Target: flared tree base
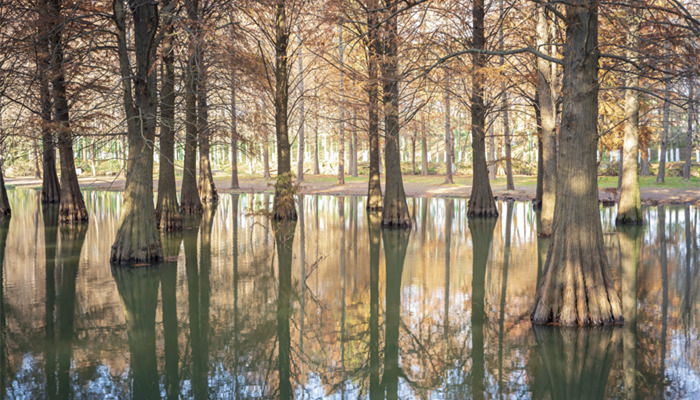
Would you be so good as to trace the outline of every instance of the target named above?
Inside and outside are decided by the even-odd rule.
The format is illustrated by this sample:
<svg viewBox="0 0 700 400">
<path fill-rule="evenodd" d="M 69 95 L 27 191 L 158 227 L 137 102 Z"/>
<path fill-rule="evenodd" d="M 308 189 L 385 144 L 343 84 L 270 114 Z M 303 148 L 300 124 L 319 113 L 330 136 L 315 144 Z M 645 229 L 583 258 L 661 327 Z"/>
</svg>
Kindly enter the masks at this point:
<svg viewBox="0 0 700 400">
<path fill-rule="evenodd" d="M 390 204 L 385 204 L 382 214 L 382 226 L 393 228 L 411 228 L 412 224 L 411 216 L 407 206 L 405 198 L 401 201 L 387 202 Z"/>
<path fill-rule="evenodd" d="M 626 226 L 643 225 L 644 223 L 643 218 L 641 215 L 641 209 L 637 212 L 631 212 L 627 214 L 618 214 L 616 220 L 616 225 L 628 225 Z"/>
<path fill-rule="evenodd" d="M 118 265 L 145 265 L 157 263 L 163 260 L 163 256 L 160 235 L 154 222 L 155 214 L 147 215 L 142 212 L 127 213 L 120 225 L 116 238 L 111 250 L 110 263 Z"/>
<path fill-rule="evenodd" d="M 88 214 L 85 206 L 81 197 L 80 201 L 72 201 L 70 202 L 64 199 L 63 198 L 61 202 L 59 208 L 59 223 L 74 224 L 86 222 L 88 219 Z"/>
<path fill-rule="evenodd" d="M 275 196 L 273 206 L 272 219 L 278 221 L 297 221 L 297 213 L 295 205 L 295 194 L 298 188 L 293 183 L 293 177 L 291 173 L 287 172 L 278 176 L 275 186 Z"/>
<path fill-rule="evenodd" d="M 199 203 L 196 202 L 186 202 L 182 201 L 184 202 L 180 205 L 180 211 L 181 215 L 198 215 L 203 213 L 203 207 L 200 201 Z"/>
<path fill-rule="evenodd" d="M 592 234 L 588 236 L 585 231 L 578 235 L 574 234 L 572 228 L 567 235 L 554 236 L 536 297 L 535 307 L 531 315 L 532 324 L 550 324 L 566 326 L 582 326 L 620 324 L 624 322 L 620 299 L 615 289 L 604 249 L 597 246 Z"/>
<path fill-rule="evenodd" d="M 476 191 L 473 191 L 470 197 L 468 205 L 468 217 L 498 217 L 499 213 L 494 199 L 489 188 L 487 194 L 480 194 Z"/>
<path fill-rule="evenodd" d="M 182 229 L 182 216 L 177 208 L 171 208 L 169 207 L 162 210 L 156 210 L 156 216 L 157 226 L 159 230 L 164 232 L 171 231 L 177 231 Z"/>
</svg>

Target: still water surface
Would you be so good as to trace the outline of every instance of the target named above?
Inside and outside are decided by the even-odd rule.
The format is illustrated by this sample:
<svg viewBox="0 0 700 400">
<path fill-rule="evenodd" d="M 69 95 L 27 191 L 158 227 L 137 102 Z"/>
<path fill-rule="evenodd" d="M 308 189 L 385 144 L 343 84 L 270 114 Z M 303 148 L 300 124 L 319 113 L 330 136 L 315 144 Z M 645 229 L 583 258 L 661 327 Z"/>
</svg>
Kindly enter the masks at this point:
<svg viewBox="0 0 700 400">
<path fill-rule="evenodd" d="M 0 221 L 0 394 L 3 398 L 289 398 L 402 398 L 699 398 L 700 386 L 698 221 L 700 210 L 692 207 L 645 208 L 645 228 L 614 229 L 614 208 L 601 209 L 606 246 L 628 323 L 621 327 L 584 329 L 532 328 L 529 317 L 548 242 L 538 237 L 536 215 L 529 203 L 499 203 L 500 219 L 468 222 L 465 199 L 408 199 L 416 223 L 411 231 L 382 230 L 365 211 L 363 197 L 304 197 L 299 200 L 299 222 L 290 226 L 272 226 L 259 211 L 271 208 L 271 196 L 260 194 L 223 195 L 216 211 L 188 221 L 182 234 L 163 236 L 166 262 L 156 268 L 112 269 L 107 261 L 118 223 L 120 193 L 85 192 L 91 222 L 83 227 L 57 227 L 57 209 L 41 206 L 37 191 L 10 190 L 13 218 Z"/>
</svg>

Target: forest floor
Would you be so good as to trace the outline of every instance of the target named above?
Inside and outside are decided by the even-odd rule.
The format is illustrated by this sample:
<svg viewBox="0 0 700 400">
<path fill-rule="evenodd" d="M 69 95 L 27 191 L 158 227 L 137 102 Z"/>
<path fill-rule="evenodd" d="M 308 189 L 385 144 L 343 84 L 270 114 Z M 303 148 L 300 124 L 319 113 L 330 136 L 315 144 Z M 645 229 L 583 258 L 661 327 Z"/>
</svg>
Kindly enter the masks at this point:
<svg viewBox="0 0 700 400">
<path fill-rule="evenodd" d="M 666 177 L 666 184 L 655 184 L 655 177 L 641 177 L 640 182 L 642 203 L 651 205 L 662 204 L 694 204 L 700 207 L 700 178 L 693 177 L 689 182 L 677 177 Z M 454 176 L 454 184 L 444 184 L 445 175 L 404 175 L 404 185 L 407 197 L 441 197 L 468 198 L 471 192 L 471 176 L 461 175 Z M 367 176 L 353 177 L 345 176 L 345 185 L 337 185 L 337 176 L 327 175 L 306 175 L 305 180 L 300 186 L 299 193 L 311 195 L 353 195 L 364 196 L 367 192 Z M 535 198 L 536 184 L 536 176 L 516 176 L 514 180 L 515 190 L 507 191 L 505 177 L 499 177 L 491 181 L 493 193 L 497 199 L 506 200 L 530 201 Z M 257 193 L 274 191 L 274 179 L 267 179 L 257 175 L 239 175 L 240 188 L 235 190 L 230 189 L 230 176 L 215 176 L 215 183 L 219 193 Z M 80 177 L 80 184 L 83 189 L 120 191 L 124 189 L 124 178 L 111 176 Z M 600 176 L 598 180 L 600 202 L 615 203 L 617 196 L 617 177 Z M 41 180 L 30 177 L 7 178 L 5 182 L 8 187 L 19 186 L 31 188 L 41 188 Z M 154 188 L 157 188 L 157 179 L 154 179 Z M 180 179 L 177 183 L 179 191 Z"/>
</svg>

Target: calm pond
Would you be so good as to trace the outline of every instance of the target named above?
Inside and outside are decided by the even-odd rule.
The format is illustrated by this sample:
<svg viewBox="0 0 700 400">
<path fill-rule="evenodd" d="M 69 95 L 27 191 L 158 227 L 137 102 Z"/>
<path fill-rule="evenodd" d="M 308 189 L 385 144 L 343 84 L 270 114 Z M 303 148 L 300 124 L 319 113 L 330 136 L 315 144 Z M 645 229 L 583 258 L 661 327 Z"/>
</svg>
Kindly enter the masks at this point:
<svg viewBox="0 0 700 400">
<path fill-rule="evenodd" d="M 499 203 L 500 219 L 468 223 L 465 199 L 408 199 L 415 221 L 412 231 L 380 230 L 366 214 L 363 197 L 301 197 L 298 222 L 290 227 L 272 226 L 260 210 L 272 207 L 271 195 L 224 195 L 213 214 L 187 221 L 188 228 L 179 235 L 164 236 L 165 264 L 153 268 L 111 269 L 108 260 L 120 213 L 120 193 L 84 192 L 91 219 L 85 227 L 57 227 L 57 209 L 42 207 L 37 190 L 10 190 L 13 218 L 0 222 L 0 393 L 5 398 L 296 398 L 301 399 L 340 398 L 696 398 L 700 397 L 699 240 L 700 209 L 686 206 L 645 208 L 645 227 L 615 231 L 615 208 L 600 208 L 608 255 L 623 302 L 627 324 L 620 327 L 583 329 L 533 328 L 529 319 L 548 241 L 537 237 L 536 215 L 529 203 Z"/>
</svg>

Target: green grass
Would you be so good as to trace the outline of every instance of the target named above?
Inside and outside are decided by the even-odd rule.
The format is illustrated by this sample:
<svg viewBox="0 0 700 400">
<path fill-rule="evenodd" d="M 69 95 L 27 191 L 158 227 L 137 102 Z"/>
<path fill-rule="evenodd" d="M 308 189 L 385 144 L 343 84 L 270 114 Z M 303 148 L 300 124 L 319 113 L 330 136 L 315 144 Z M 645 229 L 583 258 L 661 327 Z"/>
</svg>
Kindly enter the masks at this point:
<svg viewBox="0 0 700 400">
<path fill-rule="evenodd" d="M 665 184 L 656 184 L 656 176 L 639 176 L 640 188 L 647 189 L 700 189 L 700 178 L 693 176 L 687 181 L 680 177 L 665 177 Z M 614 176 L 598 176 L 598 183 L 600 188 L 616 188 L 618 183 L 618 177 Z"/>
</svg>

